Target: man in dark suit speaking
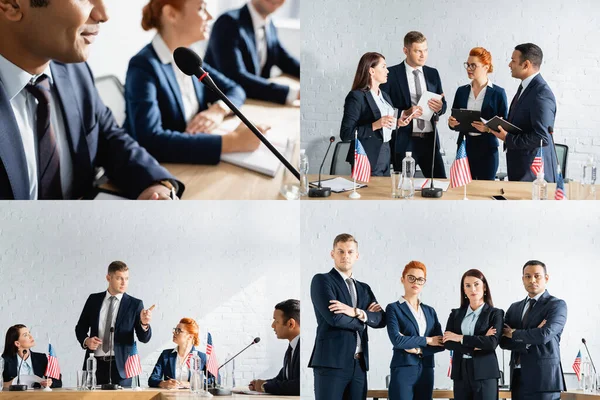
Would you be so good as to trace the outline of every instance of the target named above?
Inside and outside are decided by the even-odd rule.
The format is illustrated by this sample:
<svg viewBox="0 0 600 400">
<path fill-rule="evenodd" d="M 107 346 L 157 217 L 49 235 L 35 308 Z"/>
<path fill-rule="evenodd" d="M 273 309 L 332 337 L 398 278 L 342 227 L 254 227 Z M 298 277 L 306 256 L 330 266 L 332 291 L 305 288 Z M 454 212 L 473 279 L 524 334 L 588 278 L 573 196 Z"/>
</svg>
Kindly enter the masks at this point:
<svg viewBox="0 0 600 400">
<path fill-rule="evenodd" d="M 82 197 L 92 190 L 96 167 L 103 167 L 110 180 L 126 197 L 144 199 L 169 199 L 171 188 L 183 190 L 174 177 L 117 125 L 110 110 L 103 104 L 95 88 L 92 74 L 86 62 L 90 47 L 99 32 L 100 24 L 108 20 L 103 0 L 72 1 L 50 0 L 0 0 L 0 119 L 0 199 L 69 199 Z"/>
<path fill-rule="evenodd" d="M 499 126 L 497 131 L 489 130 L 497 137 L 504 142 L 506 153 L 508 180 L 513 181 L 527 181 L 532 182 L 536 177 L 530 167 L 542 143 L 543 148 L 543 170 L 546 181 L 555 183 L 557 172 L 557 158 L 552 139 L 547 129 L 554 126 L 556 111 L 556 103 L 554 94 L 539 72 L 543 59 L 543 53 L 540 47 L 531 43 L 526 43 L 515 46 L 509 66 L 513 77 L 521 80 L 518 90 L 511 103 L 507 121 L 520 128 L 522 132 L 515 134 L 508 133 Z"/>
<path fill-rule="evenodd" d="M 152 333 L 150 324 L 153 306 L 146 311 L 143 306 L 143 302 L 125 293 L 128 286 L 128 268 L 126 264 L 120 261 L 113 261 L 109 266 L 106 278 L 109 286 L 107 290 L 99 293 L 91 294 L 88 298 L 75 328 L 77 339 L 86 352 L 84 362 L 85 370 L 85 361 L 92 352 L 97 360 L 97 384 L 109 383 L 109 367 L 110 363 L 112 382 L 124 386 L 131 386 L 131 378 L 126 379 L 125 368 L 126 359 L 130 354 L 134 344 L 134 332 L 140 342 L 147 343 L 151 338 Z M 113 340 L 110 332 L 111 327 L 114 329 Z M 109 344 L 112 339 L 114 344 Z"/>
<path fill-rule="evenodd" d="M 361 400 L 366 398 L 367 390 L 367 380 L 366 373 L 369 367 L 367 326 L 374 328 L 384 328 L 386 324 L 384 312 L 378 303 L 368 284 L 356 280 L 353 275 L 353 264 L 359 259 L 358 244 L 352 235 L 340 234 L 334 240 L 331 256 L 334 261 L 334 268 L 328 273 L 318 274 L 313 277 L 311 285 L 311 296 L 317 320 L 317 330 L 315 344 L 309 363 L 314 372 L 315 400 L 343 399 L 348 400 Z"/>
<path fill-rule="evenodd" d="M 505 315 L 505 324 L 500 344 L 501 348 L 511 350 L 510 368 L 511 374 L 511 391 L 513 400 L 560 400 L 560 392 L 566 390 L 560 356 L 560 340 L 567 318 L 567 306 L 565 301 L 550 295 L 545 288 L 549 278 L 545 264 L 541 261 L 531 260 L 524 265 L 522 281 L 528 296 L 524 299 L 511 305 Z"/>
</svg>

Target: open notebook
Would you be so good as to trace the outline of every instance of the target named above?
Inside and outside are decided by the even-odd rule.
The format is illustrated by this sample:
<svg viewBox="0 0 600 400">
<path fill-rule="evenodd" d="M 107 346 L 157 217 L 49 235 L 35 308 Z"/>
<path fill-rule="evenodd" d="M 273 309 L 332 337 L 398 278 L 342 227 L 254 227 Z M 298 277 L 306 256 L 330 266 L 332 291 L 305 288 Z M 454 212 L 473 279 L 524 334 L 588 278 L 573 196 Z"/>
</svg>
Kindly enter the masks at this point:
<svg viewBox="0 0 600 400">
<path fill-rule="evenodd" d="M 282 164 L 262 142 L 258 149 L 253 152 L 239 153 L 229 153 L 221 155 L 221 160 L 241 167 L 273 177 L 276 175 Z M 287 133 L 280 130 L 272 129 L 267 132 L 265 136 L 282 155 L 288 160 L 290 160 L 294 146 L 294 142 L 289 138 Z M 213 133 L 223 135 L 235 129 L 241 122 L 238 118 L 231 118 L 220 125 Z"/>
</svg>

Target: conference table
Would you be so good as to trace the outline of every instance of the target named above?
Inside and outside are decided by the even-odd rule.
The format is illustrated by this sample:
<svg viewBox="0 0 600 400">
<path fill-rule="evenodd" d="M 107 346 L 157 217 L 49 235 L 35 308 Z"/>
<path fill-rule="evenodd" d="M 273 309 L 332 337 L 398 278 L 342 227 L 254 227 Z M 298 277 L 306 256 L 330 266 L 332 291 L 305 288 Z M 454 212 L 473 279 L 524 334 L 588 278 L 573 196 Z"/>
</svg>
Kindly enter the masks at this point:
<svg viewBox="0 0 600 400">
<path fill-rule="evenodd" d="M 532 196 L 532 182 L 486 181 L 473 181 L 467 185 L 467 199 L 472 200 L 493 200 L 492 196 L 503 196 L 508 200 L 531 200 Z M 401 200 L 391 198 L 391 177 L 372 177 L 365 187 L 356 190 L 361 196 L 359 200 Z M 421 197 L 420 191 L 415 191 L 414 200 L 464 200 L 464 187 L 450 188 L 443 194 L 441 198 L 427 198 Z M 584 197 L 585 187 L 579 183 L 575 182 L 565 184 L 565 191 L 569 199 L 579 199 Z M 324 198 L 315 198 L 303 197 L 302 200 L 351 200 L 348 195 L 352 192 L 350 191 L 339 193 L 332 193 L 330 197 Z M 548 183 L 548 199 L 554 199 L 556 184 Z M 308 176 L 310 182 L 314 182 L 318 181 L 318 174 Z M 330 175 L 322 175 L 322 181 L 337 177 Z M 340 176 L 350 181 L 352 180 L 350 176 Z M 596 192 L 600 192 L 600 185 L 596 185 Z M 448 180 L 441 179 L 438 180 L 447 182 Z M 321 186 L 327 186 L 326 182 Z"/>
<path fill-rule="evenodd" d="M 561 393 L 561 399 L 566 400 L 600 400 L 600 394 L 585 394 L 579 390 L 574 391 L 569 391 Z M 379 390 L 368 390 L 367 395 L 367 399 L 373 399 L 375 400 L 388 398 L 388 391 L 385 389 Z M 453 399 L 453 390 L 449 389 L 434 389 L 432 398 L 449 399 Z M 499 399 L 511 399 L 511 393 L 509 390 L 501 389 L 499 392 Z"/>
<path fill-rule="evenodd" d="M 0 392 L 0 399 L 3 400 L 58 400 L 62 399 L 105 400 L 109 399 L 114 400 L 169 400 L 201 398 L 187 391 L 165 390 L 167 389 L 147 389 L 139 391 L 134 391 L 130 389 L 126 389 L 114 391 L 104 391 L 100 390 L 90 391 L 79 391 L 72 389 L 54 389 L 50 392 L 44 392 L 38 389 L 19 392 L 12 392 L 4 391 Z M 234 394 L 230 396 L 215 396 L 214 399 L 229 399 L 242 400 L 255 399 L 258 397 L 251 395 Z M 266 398 L 273 400 L 300 399 L 300 396 L 272 396 L 270 395 Z"/>
</svg>

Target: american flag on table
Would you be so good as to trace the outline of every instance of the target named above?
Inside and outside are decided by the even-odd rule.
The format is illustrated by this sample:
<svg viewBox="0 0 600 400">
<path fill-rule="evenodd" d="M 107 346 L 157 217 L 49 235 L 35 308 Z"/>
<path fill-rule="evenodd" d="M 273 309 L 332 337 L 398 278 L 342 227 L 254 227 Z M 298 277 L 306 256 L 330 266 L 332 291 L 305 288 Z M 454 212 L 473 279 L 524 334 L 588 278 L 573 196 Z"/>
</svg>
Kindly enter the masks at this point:
<svg viewBox="0 0 600 400">
<path fill-rule="evenodd" d="M 456 157 L 450 169 L 450 187 L 453 188 L 460 187 L 466 185 L 472 181 L 472 177 L 470 171 L 470 169 L 466 152 L 466 147 L 465 140 L 463 140 L 457 152 Z"/>
<path fill-rule="evenodd" d="M 209 372 L 217 379 L 218 375 L 218 371 L 219 367 L 215 350 L 214 350 L 211 333 L 209 331 L 207 335 L 207 339 L 206 354 L 208 359 L 206 368 L 208 372 Z"/>
<path fill-rule="evenodd" d="M 364 149 L 357 137 L 355 140 L 355 151 L 354 164 L 352 174 L 352 178 L 363 182 L 369 182 L 371 174 L 371 167 L 368 158 Z"/>
<path fill-rule="evenodd" d="M 126 379 L 136 376 L 140 375 L 142 372 L 142 368 L 140 359 L 137 348 L 137 344 L 135 341 L 131 353 L 128 357 L 125 364 Z"/>
<path fill-rule="evenodd" d="M 47 354 L 48 361 L 46 370 L 44 374 L 47 377 L 55 379 L 60 379 L 60 369 L 57 357 L 51 344 L 49 342 L 48 356 Z"/>
<path fill-rule="evenodd" d="M 578 353 L 574 362 L 572 366 L 573 369 L 576 374 L 578 380 L 581 380 L 581 353 L 579 350 Z"/>
<path fill-rule="evenodd" d="M 564 185 L 564 181 L 562 175 L 559 171 L 556 184 L 555 196 L 555 200 L 567 200 L 568 198 L 566 197 Z"/>
<path fill-rule="evenodd" d="M 191 351 L 187 356 L 186 361 L 186 365 L 189 370 L 191 367 L 191 362 L 193 355 L 193 354 Z"/>
<path fill-rule="evenodd" d="M 450 357 L 449 364 L 447 372 L 447 376 L 450 377 L 451 377 L 452 365 L 453 350 L 450 350 Z"/>
<path fill-rule="evenodd" d="M 542 148 L 541 145 L 530 167 L 532 172 L 537 176 L 538 173 L 544 171 L 543 166 L 543 157 Z"/>
</svg>

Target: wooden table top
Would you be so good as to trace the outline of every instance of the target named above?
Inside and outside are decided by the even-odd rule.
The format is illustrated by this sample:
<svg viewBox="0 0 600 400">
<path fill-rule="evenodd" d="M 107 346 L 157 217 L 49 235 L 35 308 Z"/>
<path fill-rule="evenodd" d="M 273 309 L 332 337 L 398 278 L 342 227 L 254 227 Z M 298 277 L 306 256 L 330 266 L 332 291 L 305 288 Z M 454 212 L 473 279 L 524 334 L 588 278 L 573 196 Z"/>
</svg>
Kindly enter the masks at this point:
<svg viewBox="0 0 600 400">
<path fill-rule="evenodd" d="M 561 392 L 561 399 L 568 400 L 596 400 L 600 399 L 600 394 L 585 394 L 579 390 Z M 433 398 L 438 398 L 453 399 L 453 390 L 449 389 L 434 389 L 433 394 Z M 388 398 L 388 389 L 376 390 L 368 390 L 367 394 L 367 398 L 386 399 Z M 499 391 L 499 399 L 507 399 L 511 398 L 511 391 L 503 389 Z"/>
<path fill-rule="evenodd" d="M 126 389 L 114 391 L 104 391 L 100 390 L 90 391 L 79 391 L 67 388 L 62 389 L 54 389 L 50 392 L 45 392 L 39 389 L 20 392 L 12 392 L 4 391 L 0 392 L 0 399 L 5 400 L 12 399 L 25 400 L 54 400 L 65 399 L 104 400 L 108 399 L 123 400 L 167 400 L 193 398 L 199 398 L 195 395 L 186 390 L 145 389 L 140 391 L 134 391 L 130 389 Z M 257 396 L 237 394 L 230 396 L 219 396 L 214 398 L 223 399 L 234 399 L 238 400 L 251 399 L 256 399 Z M 268 396 L 269 399 L 274 400 L 299 399 L 299 396 Z"/>
</svg>

